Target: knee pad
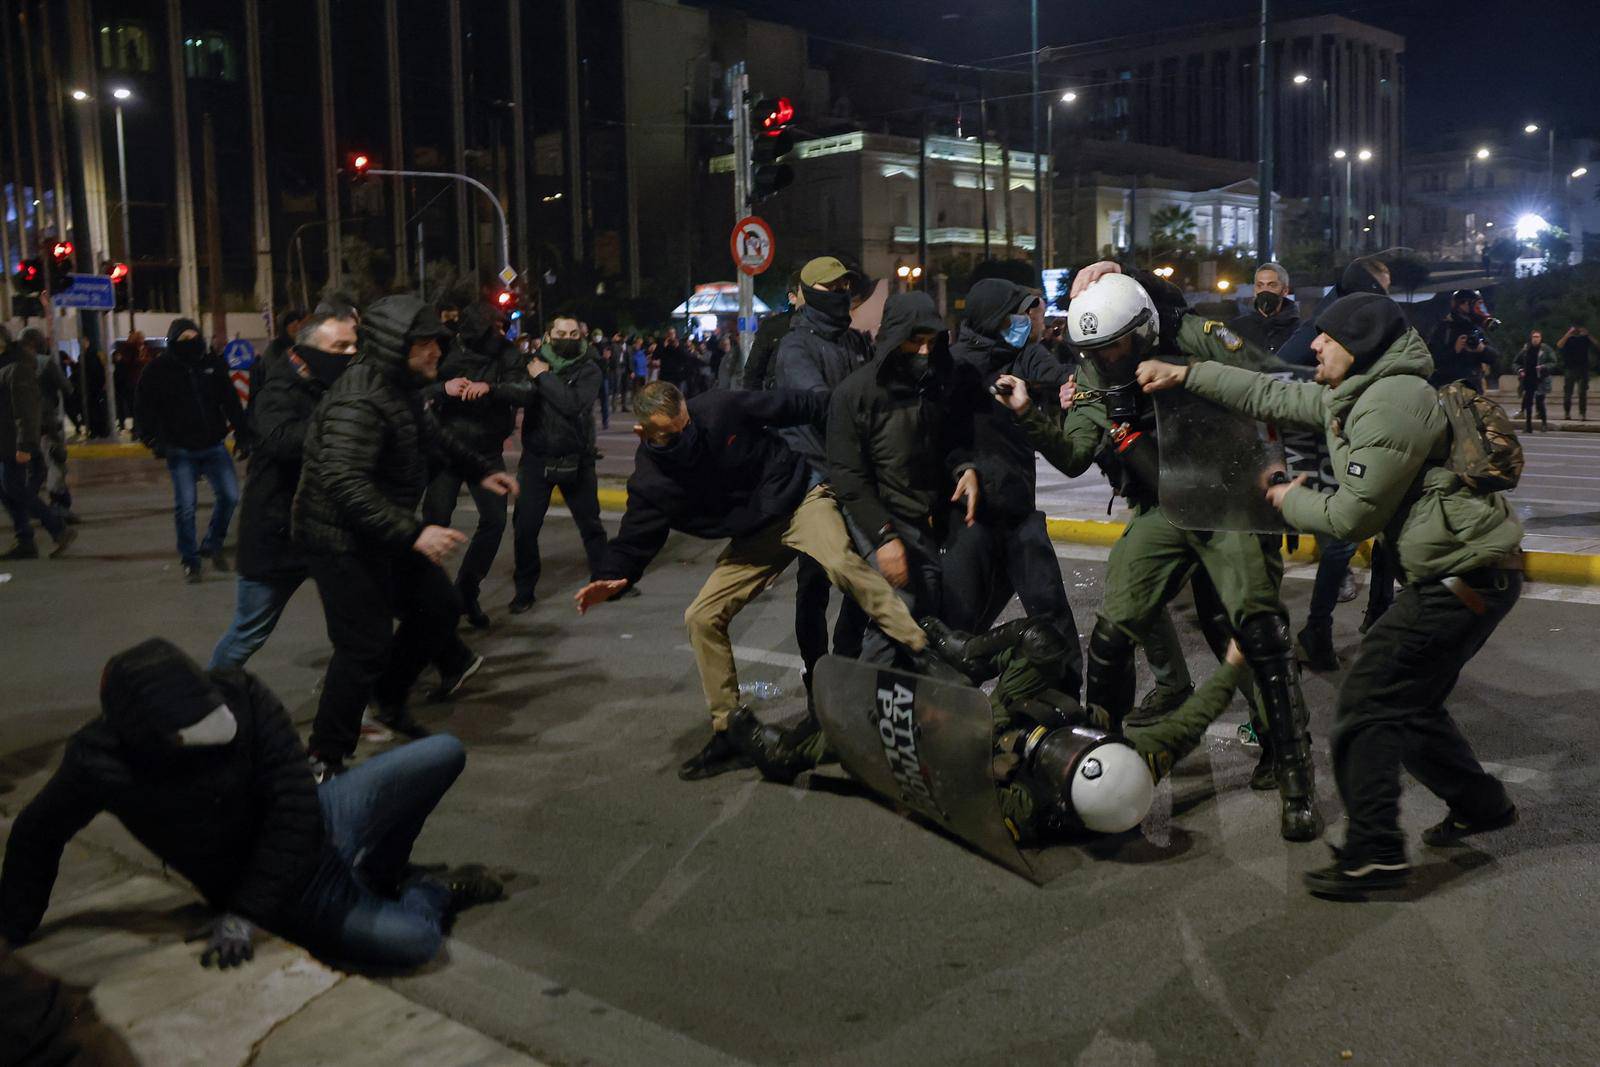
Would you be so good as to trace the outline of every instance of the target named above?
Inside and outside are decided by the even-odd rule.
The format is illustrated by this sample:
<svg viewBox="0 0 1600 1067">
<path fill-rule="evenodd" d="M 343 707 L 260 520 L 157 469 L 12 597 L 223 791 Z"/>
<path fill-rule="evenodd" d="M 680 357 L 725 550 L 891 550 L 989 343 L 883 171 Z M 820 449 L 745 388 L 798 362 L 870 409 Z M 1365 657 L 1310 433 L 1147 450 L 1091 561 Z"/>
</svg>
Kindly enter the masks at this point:
<svg viewBox="0 0 1600 1067">
<path fill-rule="evenodd" d="M 1126 632 L 1103 618 L 1098 619 L 1089 639 L 1085 701 L 1091 708 L 1097 708 L 1111 719 L 1113 730 L 1120 724 L 1121 717 L 1131 710 L 1135 692 L 1134 641 Z"/>
<path fill-rule="evenodd" d="M 1089 659 L 1093 667 L 1107 667 L 1116 666 L 1131 659 L 1134 651 L 1134 640 L 1121 628 L 1100 616 L 1097 620 L 1089 639 Z"/>
<path fill-rule="evenodd" d="M 1291 647 L 1288 622 L 1283 616 L 1275 613 L 1263 613 L 1246 618 L 1238 629 L 1238 638 L 1243 652 L 1248 660 L 1255 661 L 1276 659 L 1289 654 Z"/>
<path fill-rule="evenodd" d="M 1019 636 L 1018 649 L 1026 658 L 1035 663 L 1056 663 L 1068 657 L 1068 639 L 1050 615 L 1030 619 Z"/>
</svg>

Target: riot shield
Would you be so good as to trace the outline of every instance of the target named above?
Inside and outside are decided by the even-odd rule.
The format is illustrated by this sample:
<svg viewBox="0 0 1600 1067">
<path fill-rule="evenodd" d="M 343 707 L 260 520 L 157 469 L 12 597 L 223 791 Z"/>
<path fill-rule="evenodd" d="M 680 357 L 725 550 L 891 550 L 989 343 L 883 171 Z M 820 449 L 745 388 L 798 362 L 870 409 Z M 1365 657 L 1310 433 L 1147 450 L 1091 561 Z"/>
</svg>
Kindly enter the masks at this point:
<svg viewBox="0 0 1600 1067">
<path fill-rule="evenodd" d="M 1167 519 L 1180 529 L 1277 533 L 1287 529 L 1280 514 L 1267 500 L 1264 493 L 1274 474 L 1285 472 L 1284 448 L 1274 429 L 1182 390 L 1154 393 L 1160 452 L 1159 500 Z"/>
<path fill-rule="evenodd" d="M 845 769 L 875 792 L 930 819 L 1003 866 L 1032 881 L 1038 881 L 1004 822 L 992 774 L 993 722 L 989 699 L 978 689 L 828 654 L 819 663 L 813 687 L 816 713 Z"/>
</svg>

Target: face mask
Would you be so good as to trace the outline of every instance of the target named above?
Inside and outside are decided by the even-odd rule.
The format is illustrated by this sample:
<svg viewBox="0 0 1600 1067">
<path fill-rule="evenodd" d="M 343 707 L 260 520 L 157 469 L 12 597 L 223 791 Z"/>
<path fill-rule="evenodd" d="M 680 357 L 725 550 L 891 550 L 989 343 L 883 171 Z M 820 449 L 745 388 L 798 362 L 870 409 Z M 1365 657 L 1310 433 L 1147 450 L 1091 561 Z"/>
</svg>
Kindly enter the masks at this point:
<svg viewBox="0 0 1600 1067">
<path fill-rule="evenodd" d="M 657 444 L 646 441 L 646 447 L 653 453 L 673 466 L 686 466 L 698 459 L 700 439 L 696 425 L 691 421 L 673 440 L 665 444 Z"/>
<path fill-rule="evenodd" d="M 220 746 L 230 743 L 237 734 L 238 724 L 235 716 L 226 705 L 220 705 L 196 723 L 177 731 L 177 744 L 183 748 Z"/>
<path fill-rule="evenodd" d="M 204 342 L 196 337 L 192 339 L 175 341 L 169 346 L 180 359 L 189 362 L 194 362 L 198 360 L 204 355 L 205 349 Z"/>
<path fill-rule="evenodd" d="M 295 352 L 304 361 L 314 377 L 325 385 L 331 385 L 348 366 L 352 357 L 302 345 L 296 347 Z"/>
<path fill-rule="evenodd" d="M 1009 347 L 1019 350 L 1026 345 L 1031 335 L 1032 327 L 1032 318 L 1027 315 L 1010 315 L 1002 338 Z"/>
<path fill-rule="evenodd" d="M 848 324 L 850 317 L 850 304 L 851 298 L 849 292 L 835 292 L 812 289 L 806 295 L 807 306 L 814 308 L 824 319 L 836 324 Z"/>
<path fill-rule="evenodd" d="M 1264 291 L 1259 293 L 1254 297 L 1253 304 L 1256 310 L 1263 316 L 1270 317 L 1278 312 L 1282 307 L 1284 299 L 1281 295 L 1270 291 Z"/>
<path fill-rule="evenodd" d="M 585 343 L 582 339 L 568 338 L 551 340 L 550 346 L 556 358 L 563 363 L 577 359 L 583 353 Z"/>
</svg>

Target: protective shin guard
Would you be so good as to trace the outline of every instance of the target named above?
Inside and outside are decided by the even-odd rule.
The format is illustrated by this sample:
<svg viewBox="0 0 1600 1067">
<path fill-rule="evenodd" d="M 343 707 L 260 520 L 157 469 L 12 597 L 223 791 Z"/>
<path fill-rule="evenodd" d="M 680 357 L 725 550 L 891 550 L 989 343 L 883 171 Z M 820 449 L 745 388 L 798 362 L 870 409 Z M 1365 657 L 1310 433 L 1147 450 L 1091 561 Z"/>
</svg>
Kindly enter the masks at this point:
<svg viewBox="0 0 1600 1067">
<path fill-rule="evenodd" d="M 1252 616 L 1240 626 L 1240 642 L 1257 681 L 1271 741 L 1277 785 L 1282 802 L 1281 837 L 1291 841 L 1311 841 L 1321 832 L 1314 806 L 1314 769 L 1311 757 L 1308 718 L 1300 688 L 1286 620 L 1276 614 Z"/>
<path fill-rule="evenodd" d="M 1086 704 L 1092 709 L 1097 708 L 1107 716 L 1109 732 L 1120 735 L 1124 718 L 1133 707 L 1136 681 L 1133 640 L 1121 629 L 1103 618 L 1098 618 L 1089 640 L 1087 662 Z"/>
</svg>

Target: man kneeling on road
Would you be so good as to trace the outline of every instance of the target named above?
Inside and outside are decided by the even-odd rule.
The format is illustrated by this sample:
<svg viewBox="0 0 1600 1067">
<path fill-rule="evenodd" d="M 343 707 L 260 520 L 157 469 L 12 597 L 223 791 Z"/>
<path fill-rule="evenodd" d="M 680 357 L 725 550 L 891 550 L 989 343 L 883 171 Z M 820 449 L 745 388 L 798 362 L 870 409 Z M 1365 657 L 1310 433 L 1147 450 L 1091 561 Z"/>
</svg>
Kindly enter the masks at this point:
<svg viewBox="0 0 1600 1067">
<path fill-rule="evenodd" d="M 641 438 L 621 525 L 592 581 L 574 596 L 580 614 L 618 595 L 638 579 L 674 530 L 707 539 L 731 538 L 701 590 L 684 614 L 712 721 L 712 739 L 680 768 L 679 777 L 694 781 L 751 765 L 726 735 L 729 718 L 739 707 L 738 683 L 728 629 L 734 616 L 769 587 L 801 552 L 817 562 L 835 585 L 856 601 L 893 641 L 918 654 L 928 639 L 888 582 L 852 550 L 844 522 L 827 484 L 810 487 L 808 466 L 772 429 L 820 422 L 828 404 L 824 393 L 785 390 L 706 393 L 687 401 L 671 383 L 657 382 L 644 387 L 635 398 L 636 434 Z"/>
<path fill-rule="evenodd" d="M 253 957 L 253 927 L 257 923 L 334 960 L 377 966 L 415 967 L 437 954 L 448 918 L 466 906 L 500 899 L 504 889 L 481 865 L 466 865 L 433 877 L 409 863 L 411 848 L 426 819 L 460 774 L 466 757 L 459 740 L 442 734 L 393 749 L 318 787 L 289 717 L 278 699 L 253 676 L 233 667 L 205 672 L 171 643 L 155 637 L 111 658 L 101 677 L 102 714 L 70 739 L 60 768 L 14 822 L 0 876 L 0 936 L 17 945 L 32 935 L 45 913 L 65 844 L 103 810 L 109 812 L 162 861 L 189 880 L 218 912 L 201 959 L 203 965 L 235 966 Z"/>
</svg>

